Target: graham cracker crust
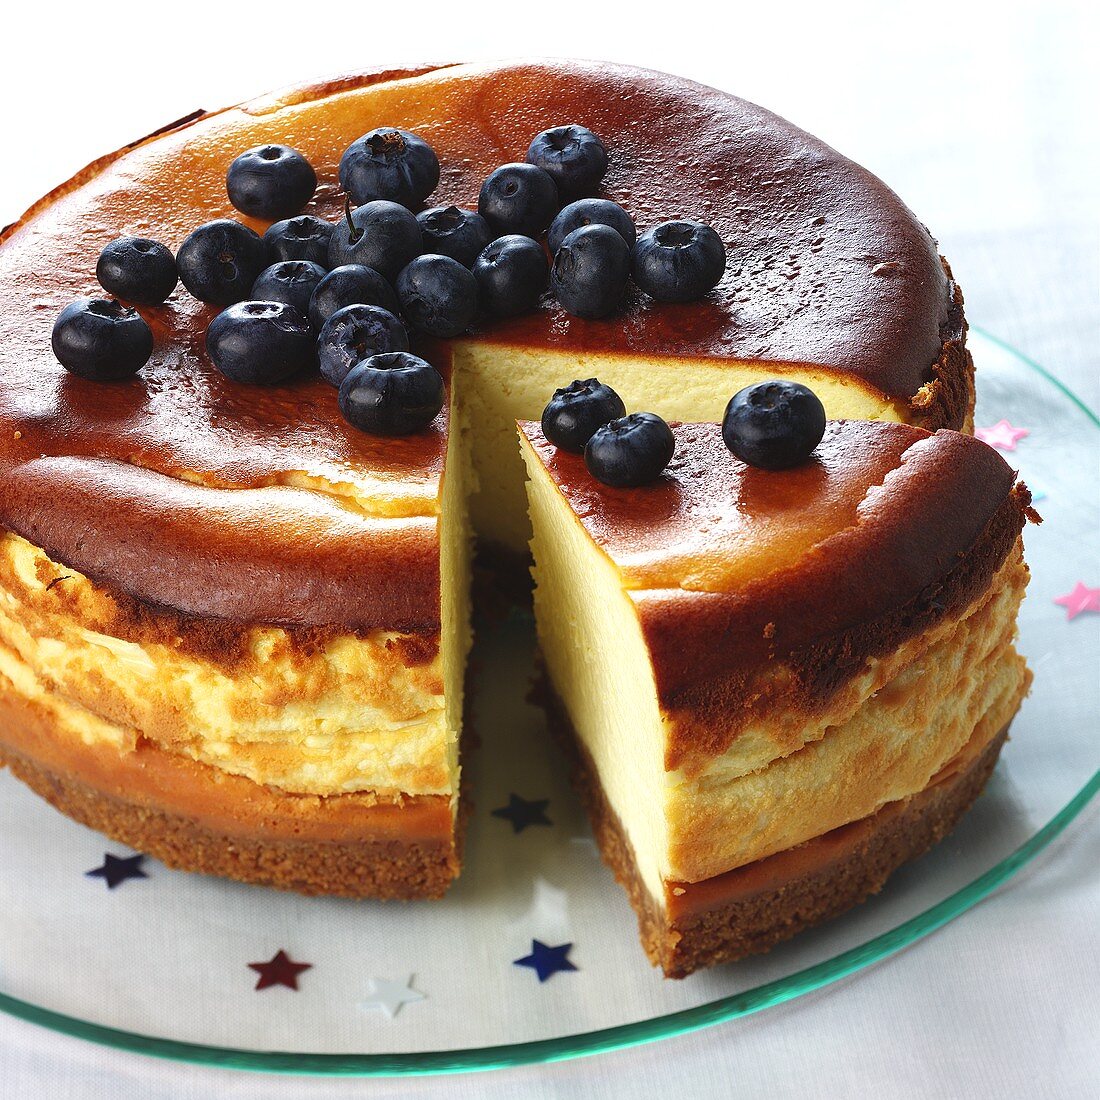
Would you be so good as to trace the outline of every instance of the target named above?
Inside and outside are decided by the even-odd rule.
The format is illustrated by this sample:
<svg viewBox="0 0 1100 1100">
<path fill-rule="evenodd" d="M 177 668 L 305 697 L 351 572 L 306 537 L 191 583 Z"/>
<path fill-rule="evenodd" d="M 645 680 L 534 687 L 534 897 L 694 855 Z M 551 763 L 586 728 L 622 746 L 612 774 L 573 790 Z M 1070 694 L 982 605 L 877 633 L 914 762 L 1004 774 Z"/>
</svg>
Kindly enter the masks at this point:
<svg viewBox="0 0 1100 1100">
<path fill-rule="evenodd" d="M 684 902 L 678 903 L 673 883 L 667 907 L 654 900 L 639 874 L 633 849 L 554 693 L 544 678 L 533 694 L 546 709 L 553 734 L 567 757 L 572 782 L 586 809 L 603 859 L 625 890 L 637 915 L 642 946 L 653 965 L 661 967 L 667 978 L 683 978 L 697 970 L 764 952 L 802 931 L 845 912 L 881 890 L 891 874 L 903 864 L 922 855 L 951 832 L 987 784 L 1009 732 L 1007 724 L 966 767 L 953 776 L 902 803 L 889 804 L 872 816 L 825 834 L 843 854 L 800 873 L 768 873 L 798 849 L 761 860 L 730 875 L 751 869 L 758 880 L 778 882 L 771 888 L 748 891 L 732 900 L 721 900 L 720 876 L 703 884 L 683 884 Z M 716 896 L 707 904 L 708 886 Z"/>
<path fill-rule="evenodd" d="M 195 761 L 143 740 L 134 753 L 121 753 L 112 745 L 90 746 L 56 733 L 46 713 L 10 692 L 0 692 L 0 763 L 56 809 L 80 823 L 172 867 L 308 895 L 407 900 L 441 898 L 460 871 L 465 827 L 471 806 L 464 776 L 455 819 L 447 796 L 420 795 L 385 803 L 369 792 L 319 796 L 285 792 Z M 469 752 L 477 743 L 467 709 L 462 749 Z"/>
<path fill-rule="evenodd" d="M 32 760 L 0 746 L 0 766 L 7 766 L 15 776 L 66 816 L 171 867 L 304 894 L 358 898 L 411 899 L 442 897 L 459 871 L 461 829 L 451 844 L 416 839 L 376 838 L 346 841 L 317 841 L 235 836 L 204 826 L 188 816 L 106 795 L 76 778 L 52 771 Z"/>
</svg>

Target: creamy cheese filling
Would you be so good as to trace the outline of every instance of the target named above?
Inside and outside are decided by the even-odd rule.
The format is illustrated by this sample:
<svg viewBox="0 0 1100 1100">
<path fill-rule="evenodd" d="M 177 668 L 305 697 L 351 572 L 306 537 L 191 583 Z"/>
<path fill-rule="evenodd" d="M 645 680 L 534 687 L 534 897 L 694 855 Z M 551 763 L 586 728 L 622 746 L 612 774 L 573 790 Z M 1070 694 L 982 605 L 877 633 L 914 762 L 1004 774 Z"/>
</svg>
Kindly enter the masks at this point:
<svg viewBox="0 0 1100 1100">
<path fill-rule="evenodd" d="M 804 725 L 806 734 L 792 746 L 788 732 L 777 738 L 766 729 L 748 729 L 746 745 L 735 744 L 693 773 L 665 771 L 665 753 L 677 717 L 660 707 L 649 653 L 634 604 L 613 561 L 592 540 L 528 442 L 520 436 L 527 469 L 535 564 L 535 607 L 540 646 L 552 682 L 632 847 L 640 876 L 654 899 L 663 899 L 665 881 L 697 882 L 798 844 L 923 789 L 935 774 L 962 749 L 985 714 L 1004 712 L 1007 723 L 1027 683 L 1023 663 L 1013 647 L 1016 613 L 1028 577 L 1020 556 L 1014 552 L 986 594 L 956 622 L 939 626 L 914 641 L 897 664 L 873 662 L 819 714 L 776 714 L 775 722 Z"/>
<path fill-rule="evenodd" d="M 608 354 L 577 354 L 467 341 L 453 343 L 455 382 L 460 402 L 477 428 L 471 439 L 473 462 L 479 485 L 470 507 L 478 536 L 520 553 L 526 552 L 530 531 L 525 498 L 523 465 L 516 454 L 515 421 L 538 421 L 553 391 L 577 378 L 597 377 L 620 393 L 629 411 L 653 411 L 671 421 L 720 423 L 728 399 L 741 388 L 767 377 L 786 377 L 809 386 L 820 396 L 831 419 L 906 420 L 907 409 L 849 377 L 805 367 L 717 360 L 645 358 Z"/>
</svg>

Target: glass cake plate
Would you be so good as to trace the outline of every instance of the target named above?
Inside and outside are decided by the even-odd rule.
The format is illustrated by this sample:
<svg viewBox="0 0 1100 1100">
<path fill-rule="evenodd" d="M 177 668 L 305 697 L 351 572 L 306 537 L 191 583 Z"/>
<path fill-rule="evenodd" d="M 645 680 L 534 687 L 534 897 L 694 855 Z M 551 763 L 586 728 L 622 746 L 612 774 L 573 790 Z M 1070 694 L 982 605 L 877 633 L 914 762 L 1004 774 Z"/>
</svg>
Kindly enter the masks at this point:
<svg viewBox="0 0 1100 1100">
<path fill-rule="evenodd" d="M 475 799 L 463 876 L 442 902 L 405 904 L 304 898 L 170 870 L 62 817 L 5 772 L 0 775 L 0 1008 L 25 1020 L 109 1046 L 191 1062 L 277 1072 L 364 1076 L 441 1073 L 564 1059 L 656 1040 L 740 1017 L 791 999 L 873 964 L 964 913 L 1027 863 L 1070 823 L 1100 787 L 1096 737 L 1100 616 L 1086 612 L 1072 618 L 1055 600 L 1082 583 L 1100 584 L 1095 487 L 1100 421 L 1051 375 L 987 334 L 971 339 L 979 374 L 978 425 L 1026 427 L 1008 458 L 1035 492 L 1045 523 L 1025 533 L 1033 579 L 1021 615 L 1022 645 L 1036 681 L 986 792 L 955 832 L 931 853 L 896 873 L 878 897 L 764 955 L 670 982 L 651 969 L 639 946 L 634 913 L 599 857 L 540 713 L 525 701 L 532 658 L 532 623 L 518 613 L 480 641 L 473 711 L 482 746 L 469 760 Z M 493 814 L 514 795 L 537 804 L 513 820 Z M 249 968 L 281 952 L 310 969 Z M 517 959 L 572 963 L 546 978 Z"/>
</svg>

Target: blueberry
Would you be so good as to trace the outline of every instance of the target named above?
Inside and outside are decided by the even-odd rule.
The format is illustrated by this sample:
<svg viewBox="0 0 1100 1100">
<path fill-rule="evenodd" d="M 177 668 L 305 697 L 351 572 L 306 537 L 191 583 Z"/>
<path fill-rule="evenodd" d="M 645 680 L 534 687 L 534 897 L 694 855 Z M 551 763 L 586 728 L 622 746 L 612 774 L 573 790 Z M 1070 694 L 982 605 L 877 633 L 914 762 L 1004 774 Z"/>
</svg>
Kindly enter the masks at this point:
<svg viewBox="0 0 1100 1100">
<path fill-rule="evenodd" d="M 217 315 L 209 324 L 206 334 L 206 351 L 216 367 L 232 381 L 250 384 L 271 384 L 279 382 L 315 363 L 315 339 L 305 317 L 294 307 L 281 302 L 246 301 L 233 304 Z"/>
<path fill-rule="evenodd" d="M 826 423 L 825 411 L 821 401 L 809 388 L 798 383 L 771 379 L 745 387 L 731 398 L 726 408 L 722 425 L 723 438 L 730 451 L 747 464 L 769 470 L 781 470 L 799 465 L 807 459 L 822 439 Z"/>
<path fill-rule="evenodd" d="M 321 330 L 317 343 L 319 365 L 322 376 L 334 386 L 340 386 L 349 372 L 371 356 L 383 353 L 407 351 L 409 346 L 406 330 L 396 316 L 384 309 L 374 305 L 352 304 L 339 309 L 330 316 Z"/>
<path fill-rule="evenodd" d="M 596 430 L 625 414 L 625 406 L 619 395 L 610 387 L 601 383 L 595 377 L 584 380 L 576 380 L 567 387 L 557 389 L 543 412 L 541 421 L 543 433 L 556 447 L 577 454 L 583 453 L 588 442 Z"/>
<path fill-rule="evenodd" d="M 654 481 L 671 461 L 675 448 L 674 437 L 667 423 L 657 414 L 642 412 L 616 419 L 596 430 L 585 447 L 584 459 L 589 472 L 602 483 L 617 488 L 638 487 Z"/>
<path fill-rule="evenodd" d="M 424 248 L 427 252 L 449 256 L 469 268 L 477 256 L 493 238 L 493 233 L 485 219 L 478 213 L 452 206 L 427 209 L 416 216 L 421 228 Z"/>
<path fill-rule="evenodd" d="M 606 148 L 598 136 L 583 126 L 567 125 L 549 129 L 537 135 L 530 145 L 526 160 L 546 171 L 554 180 L 562 197 L 590 195 L 598 186 L 607 171 L 608 157 Z"/>
<path fill-rule="evenodd" d="M 713 229 L 701 223 L 689 221 L 669 221 L 644 232 L 633 247 L 633 275 L 640 288 L 659 301 L 682 302 L 697 300 L 719 283 L 725 269 L 726 255 L 722 240 Z"/>
<path fill-rule="evenodd" d="M 175 259 L 169 249 L 161 243 L 138 237 L 123 237 L 108 244 L 101 253 L 96 266 L 96 278 L 107 292 L 126 301 L 150 305 L 163 303 L 176 286 L 178 279 Z"/>
<path fill-rule="evenodd" d="M 514 316 L 534 310 L 547 285 L 549 268 L 546 254 L 541 244 L 527 236 L 513 234 L 498 238 L 487 246 L 475 260 L 472 270 L 477 284 L 479 303 L 488 314 L 497 317 Z"/>
<path fill-rule="evenodd" d="M 268 245 L 273 262 L 281 260 L 307 260 L 327 268 L 329 243 L 334 227 L 332 223 L 311 215 L 302 215 L 273 223 L 264 234 L 263 239 Z"/>
<path fill-rule="evenodd" d="M 497 234 L 519 234 L 536 238 L 546 229 L 559 209 L 559 198 L 553 179 L 544 171 L 532 164 L 512 163 L 498 168 L 487 177 L 480 190 L 478 205 L 479 212 Z"/>
<path fill-rule="evenodd" d="M 457 336 L 468 328 L 477 313 L 477 284 L 471 272 L 455 259 L 439 255 L 424 255 L 415 259 L 404 268 L 398 277 L 395 287 L 404 315 L 415 329 L 433 336 L 442 337 Z"/>
<path fill-rule="evenodd" d="M 374 435 L 393 436 L 405 435 L 426 427 L 440 411 L 444 398 L 444 383 L 438 372 L 425 360 L 405 352 L 390 352 L 373 356 L 358 364 L 344 379 L 339 389 L 339 405 L 344 416 L 354 427 Z"/>
<path fill-rule="evenodd" d="M 299 212 L 313 196 L 317 185 L 316 173 L 304 156 L 290 147 L 277 144 L 267 144 L 246 151 L 233 160 L 227 172 L 227 190 L 232 205 L 246 215 L 273 221 L 288 218 Z"/>
<path fill-rule="evenodd" d="M 148 325 L 137 311 L 116 301 L 101 299 L 83 299 L 72 303 L 63 309 L 55 322 L 52 332 L 52 348 L 57 359 L 71 373 L 93 381 L 114 381 L 131 377 L 149 360 L 153 346 L 153 335 Z"/>
<path fill-rule="evenodd" d="M 591 224 L 607 225 L 619 232 L 628 246 L 633 246 L 636 239 L 636 227 L 630 215 L 618 204 L 606 199 L 586 198 L 571 203 L 562 209 L 551 224 L 548 232 L 547 243 L 552 254 L 556 253 L 565 237 L 575 229 Z"/>
<path fill-rule="evenodd" d="M 357 208 L 337 224 L 330 241 L 329 260 L 330 268 L 353 263 L 373 268 L 391 281 L 422 249 L 421 231 L 416 219 L 404 206 L 387 200 L 374 200 Z"/>
<path fill-rule="evenodd" d="M 630 270 L 630 248 L 618 232 L 607 225 L 593 224 L 577 228 L 565 238 L 556 253 L 550 279 L 552 292 L 564 308 L 572 315 L 584 318 L 599 318 L 607 316 L 618 308 L 626 288 Z"/>
<path fill-rule="evenodd" d="M 308 315 L 311 298 L 316 288 L 326 274 L 325 269 L 315 263 L 302 260 L 288 260 L 276 263 L 264 270 L 258 277 L 252 288 L 251 300 L 281 302 L 292 306 L 304 316 Z"/>
<path fill-rule="evenodd" d="M 353 142 L 343 154 L 339 167 L 340 187 L 348 193 L 356 204 L 364 204 L 377 199 L 391 200 L 410 208 L 418 207 L 439 183 L 440 169 L 438 158 L 429 144 L 411 132 L 390 127 L 382 127 L 373 130 Z"/>
<path fill-rule="evenodd" d="M 178 252 L 176 261 L 180 279 L 188 291 L 198 299 L 211 304 L 226 305 L 248 298 L 253 284 L 270 260 L 267 246 L 255 232 L 235 220 L 221 219 L 201 225 L 185 239 Z"/>
<path fill-rule="evenodd" d="M 334 312 L 348 305 L 362 304 L 378 306 L 392 314 L 398 314 L 400 308 L 396 294 L 388 281 L 379 273 L 372 268 L 354 264 L 336 267 L 326 275 L 316 287 L 309 306 L 309 318 L 317 331 Z"/>
</svg>

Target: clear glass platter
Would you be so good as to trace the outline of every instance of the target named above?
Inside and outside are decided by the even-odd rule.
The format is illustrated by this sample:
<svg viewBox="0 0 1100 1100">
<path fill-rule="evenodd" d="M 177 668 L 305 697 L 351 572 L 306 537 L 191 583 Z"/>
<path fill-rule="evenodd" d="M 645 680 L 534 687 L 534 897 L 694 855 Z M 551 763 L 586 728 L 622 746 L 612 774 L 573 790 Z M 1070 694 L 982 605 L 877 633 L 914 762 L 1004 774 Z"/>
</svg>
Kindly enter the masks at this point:
<svg viewBox="0 0 1100 1100">
<path fill-rule="evenodd" d="M 851 912 L 762 956 L 670 982 L 651 969 L 638 944 L 635 919 L 623 893 L 600 862 L 539 711 L 525 702 L 532 657 L 532 624 L 518 614 L 480 642 L 474 718 L 483 743 L 471 760 L 474 800 L 463 877 L 442 902 L 405 904 L 303 898 L 169 870 L 149 858 L 128 865 L 146 875 L 117 882 L 87 872 L 136 854 L 62 817 L 6 773 L 0 774 L 0 1009 L 26 1020 L 108 1046 L 189 1062 L 283 1073 L 365 1076 L 444 1073 L 566 1059 L 652 1041 L 734 1019 L 800 996 L 881 960 L 972 908 L 1036 855 L 1073 820 L 1100 787 L 1095 721 L 1100 705 L 1100 616 L 1085 612 L 1071 619 L 1055 599 L 1099 579 L 1095 488 L 1100 420 L 1053 376 L 989 335 L 971 336 L 979 377 L 978 426 L 1007 422 L 1028 432 L 1006 456 L 1034 490 L 1045 522 L 1025 533 L 1033 578 L 1021 617 L 1021 645 L 1036 675 L 987 791 L 955 832 L 931 853 L 896 873 L 881 894 Z M 258 969 L 280 951 L 311 967 L 296 974 L 297 991 L 277 982 L 257 991 Z M 523 960 L 538 940 L 574 965 L 543 980 Z M 546 820 L 520 829 L 492 811 L 508 806 L 511 794 L 547 805 L 529 816 Z"/>
</svg>

